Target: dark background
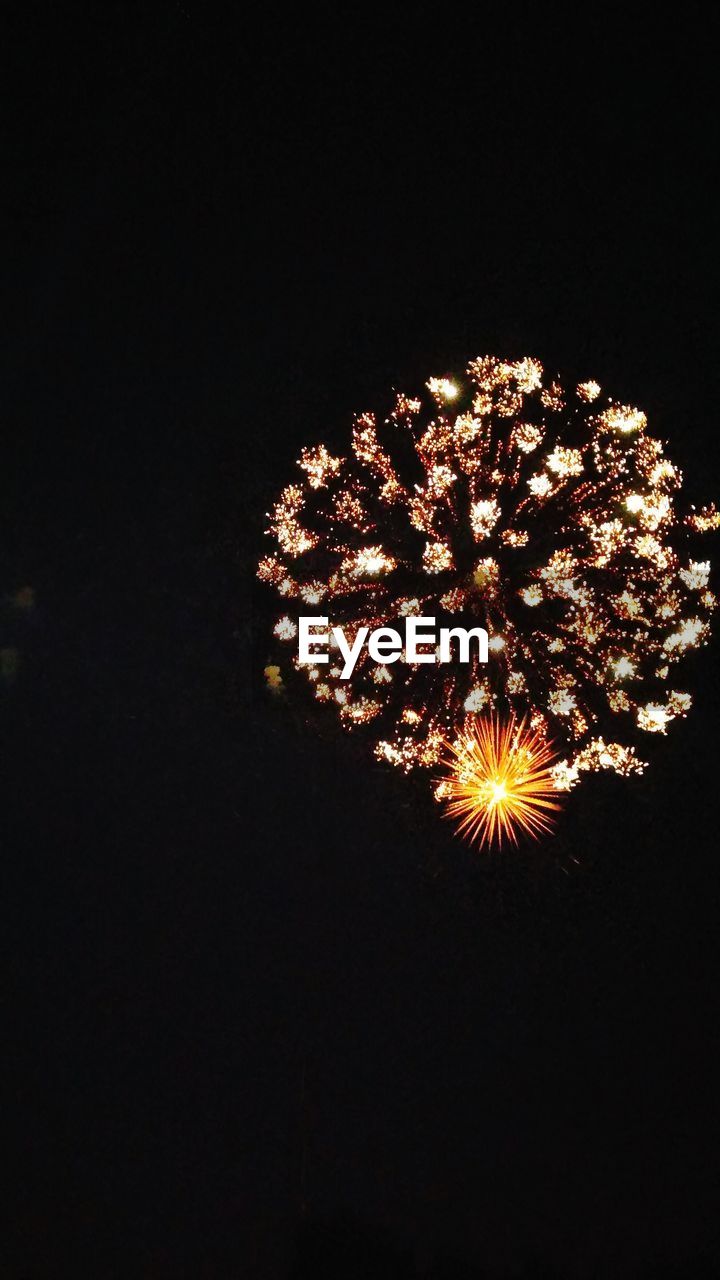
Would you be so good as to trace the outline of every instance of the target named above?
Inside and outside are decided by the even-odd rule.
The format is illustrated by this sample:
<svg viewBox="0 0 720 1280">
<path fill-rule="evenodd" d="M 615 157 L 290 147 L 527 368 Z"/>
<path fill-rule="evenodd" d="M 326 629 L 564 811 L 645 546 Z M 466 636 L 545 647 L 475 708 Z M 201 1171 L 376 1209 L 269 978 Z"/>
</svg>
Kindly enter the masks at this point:
<svg viewBox="0 0 720 1280">
<path fill-rule="evenodd" d="M 309 733 L 301 707 L 269 700 L 262 679 L 270 601 L 252 579 L 266 511 L 304 443 L 342 444 L 353 412 L 481 353 L 533 354 L 643 407 L 685 472 L 687 500 L 719 498 L 716 28 L 687 4 L 668 27 L 604 8 L 581 29 L 554 13 L 417 14 L 250 11 L 187 2 L 167 5 L 17 6 L 5 15 L 4 250 L 0 576 L 4 970 L 3 1057 L 9 1060 L 4 1185 L 12 1226 L 0 1239 L 3 1277 L 227 1277 L 702 1276 L 720 1272 L 717 789 L 717 643 L 686 664 L 695 710 L 652 749 L 653 767 L 640 782 L 596 777 L 570 799 L 555 840 L 500 857 L 477 857 L 452 837 L 422 787 L 376 764 L 335 726 Z"/>
</svg>

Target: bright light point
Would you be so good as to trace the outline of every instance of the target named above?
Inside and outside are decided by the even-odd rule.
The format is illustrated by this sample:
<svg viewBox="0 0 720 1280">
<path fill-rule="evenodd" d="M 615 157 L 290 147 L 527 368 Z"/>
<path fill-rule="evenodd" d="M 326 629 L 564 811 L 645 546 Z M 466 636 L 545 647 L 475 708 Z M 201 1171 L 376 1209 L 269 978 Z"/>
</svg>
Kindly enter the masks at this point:
<svg viewBox="0 0 720 1280">
<path fill-rule="evenodd" d="M 505 647 L 506 641 L 501 635 L 496 635 L 491 637 L 488 644 L 489 649 L 496 652 L 501 650 Z"/>
<path fill-rule="evenodd" d="M 434 395 L 439 396 L 448 401 L 456 399 L 459 394 L 459 388 L 452 380 L 445 378 L 431 378 L 428 382 L 428 388 Z"/>
<path fill-rule="evenodd" d="M 590 402 L 594 400 L 599 396 L 601 389 L 600 385 L 596 382 L 591 380 L 584 383 L 579 384 L 577 388 L 577 393 L 580 398 L 586 402 Z"/>
<path fill-rule="evenodd" d="M 471 691 L 464 702 L 464 710 L 469 713 L 479 712 L 488 700 L 487 692 L 482 688 L 478 688 Z"/>
<path fill-rule="evenodd" d="M 613 669 L 614 674 L 617 679 L 622 679 L 629 678 L 635 675 L 635 666 L 633 662 L 626 657 L 621 657 L 614 662 Z"/>
<path fill-rule="evenodd" d="M 538 605 L 542 602 L 543 596 L 542 590 L 537 584 L 535 584 L 521 590 L 520 595 L 524 602 L 530 607 L 534 607 Z"/>
<path fill-rule="evenodd" d="M 354 553 L 346 557 L 341 564 L 341 570 L 353 578 L 366 577 L 373 577 L 392 571 L 395 567 L 396 561 L 390 556 L 386 555 L 381 546 L 371 546 Z"/>
<path fill-rule="evenodd" d="M 608 428 L 618 430 L 624 434 L 627 434 L 644 429 L 647 423 L 646 415 L 642 411 L 630 406 L 613 405 L 602 414 L 602 420 Z"/>
<path fill-rule="evenodd" d="M 278 621 L 274 629 L 274 633 L 280 640 L 290 640 L 295 638 L 297 634 L 297 626 L 290 617 L 285 616 Z"/>
<path fill-rule="evenodd" d="M 527 483 L 533 496 L 542 498 L 547 496 L 550 492 L 552 488 L 552 481 L 545 475 L 537 475 L 528 479 Z"/>
</svg>

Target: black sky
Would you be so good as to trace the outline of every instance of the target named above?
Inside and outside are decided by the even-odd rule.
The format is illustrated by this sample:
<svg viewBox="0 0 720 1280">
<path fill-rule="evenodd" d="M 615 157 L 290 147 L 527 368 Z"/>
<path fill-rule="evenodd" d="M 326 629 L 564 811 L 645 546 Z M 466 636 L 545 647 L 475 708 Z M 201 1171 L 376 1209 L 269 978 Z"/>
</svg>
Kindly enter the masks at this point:
<svg viewBox="0 0 720 1280">
<path fill-rule="evenodd" d="M 717 792 L 717 642 L 687 663 L 695 710 L 652 750 L 652 768 L 641 782 L 595 778 L 568 805 L 557 838 L 542 847 L 480 860 L 450 836 L 421 787 L 379 767 L 345 734 L 307 731 L 301 708 L 269 702 L 261 680 L 270 605 L 253 576 L 266 511 L 304 443 L 344 441 L 353 412 L 481 353 L 534 354 L 643 408 L 685 473 L 689 500 L 719 499 L 716 30 L 690 5 L 667 27 L 602 8 L 582 31 L 559 17 L 481 9 L 462 19 L 335 12 L 254 14 L 189 1 L 170 5 L 20 6 L 5 15 L 3 438 L 0 513 L 3 783 L 4 1052 L 13 1068 L 3 1111 L 11 1126 L 4 1182 L 13 1225 L 0 1244 L 3 1277 L 169 1277 L 699 1276 L 720 1271 Z"/>
</svg>

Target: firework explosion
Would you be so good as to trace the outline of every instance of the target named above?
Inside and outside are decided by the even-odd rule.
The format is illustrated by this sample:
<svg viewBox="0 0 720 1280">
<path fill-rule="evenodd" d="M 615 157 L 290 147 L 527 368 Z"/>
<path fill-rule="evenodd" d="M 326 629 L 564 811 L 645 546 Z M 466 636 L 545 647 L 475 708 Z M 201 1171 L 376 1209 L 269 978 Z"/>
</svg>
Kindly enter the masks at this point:
<svg viewBox="0 0 720 1280">
<path fill-rule="evenodd" d="M 447 742 L 460 741 L 476 717 L 527 718 L 532 732 L 563 747 L 551 773 L 556 791 L 569 790 L 585 772 L 607 768 L 625 776 L 644 769 L 632 742 L 637 730 L 657 734 L 690 709 L 690 695 L 675 687 L 675 670 L 682 655 L 706 642 L 716 598 L 708 587 L 710 562 L 691 558 L 692 537 L 720 526 L 715 507 L 678 515 L 675 502 L 683 477 L 650 433 L 642 410 L 609 400 L 591 380 L 566 390 L 532 357 L 513 362 L 485 356 L 472 361 L 463 379 L 431 378 L 420 396 L 397 395 L 386 418 L 365 412 L 355 419 L 348 455 L 335 457 L 322 445 L 301 451 L 299 479 L 285 488 L 268 520 L 274 551 L 261 560 L 257 576 L 277 589 L 284 606 L 275 626 L 280 671 L 296 662 L 297 617 L 319 609 L 352 638 L 363 625 L 373 630 L 412 615 L 432 616 L 440 626 L 485 627 L 490 637 L 490 663 L 377 665 L 362 651 L 350 680 L 342 680 L 340 664 L 301 666 L 318 700 L 334 704 L 345 727 L 370 726 L 376 755 L 405 770 L 437 767 Z M 438 799 L 449 798 L 445 779 L 435 788 Z"/>
<path fill-rule="evenodd" d="M 481 844 L 501 844 L 504 835 L 517 844 L 517 830 L 536 837 L 552 829 L 551 811 L 561 808 L 554 797 L 557 791 L 551 766 L 556 757 L 539 730 L 526 730 L 524 723 L 517 727 L 514 717 L 504 724 L 492 713 L 486 717 L 473 720 L 450 747 L 449 770 L 445 786 L 446 810 L 448 817 L 459 820 L 458 830 Z"/>
</svg>

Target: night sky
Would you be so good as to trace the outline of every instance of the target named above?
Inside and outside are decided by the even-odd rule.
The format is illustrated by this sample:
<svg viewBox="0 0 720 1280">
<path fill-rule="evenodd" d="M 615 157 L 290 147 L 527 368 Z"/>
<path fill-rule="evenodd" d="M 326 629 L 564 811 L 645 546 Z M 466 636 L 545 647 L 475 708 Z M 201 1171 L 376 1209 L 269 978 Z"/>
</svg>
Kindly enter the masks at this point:
<svg viewBox="0 0 720 1280">
<path fill-rule="evenodd" d="M 289 15 L 186 1 L 177 4 L 19 5 L 4 15 L 3 314 L 0 582 L 0 732 L 2 739 L 3 1058 L 11 1070 L 3 1105 L 4 1197 L 12 1225 L 0 1238 L 2 1280 L 208 1280 L 237 1278 L 696 1277 L 720 1275 L 720 1101 L 717 639 L 686 661 L 679 686 L 695 694 L 693 712 L 645 748 L 653 765 L 641 780 L 593 777 L 569 799 L 554 839 L 489 858 L 470 851 L 441 820 L 425 785 L 380 765 L 329 716 L 308 727 L 303 700 L 274 701 L 263 686 L 275 600 L 254 578 L 266 512 L 308 442 L 342 450 L 354 412 L 486 353 L 539 356 L 549 368 L 597 381 L 618 400 L 639 404 L 685 474 L 687 501 L 718 501 L 718 127 L 710 53 L 718 38 L 690 4 L 667 29 L 600 10 L 592 29 L 490 8 L 458 20 L 326 11 Z"/>
</svg>

